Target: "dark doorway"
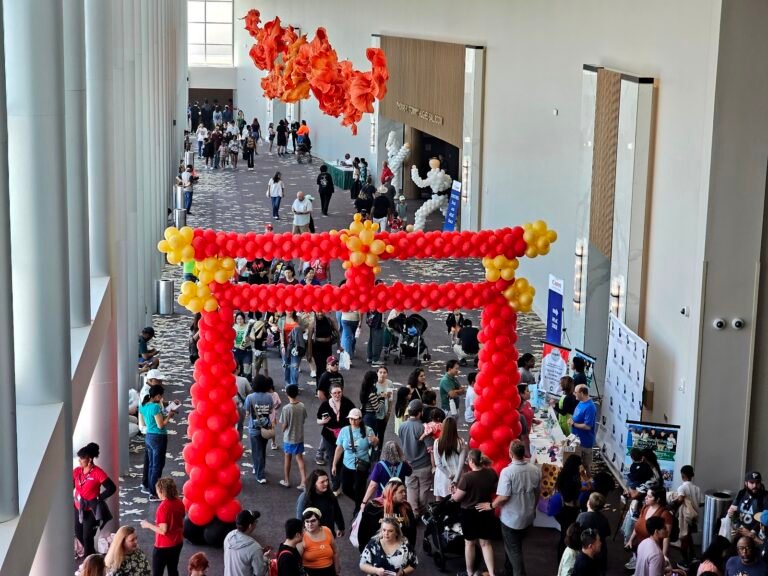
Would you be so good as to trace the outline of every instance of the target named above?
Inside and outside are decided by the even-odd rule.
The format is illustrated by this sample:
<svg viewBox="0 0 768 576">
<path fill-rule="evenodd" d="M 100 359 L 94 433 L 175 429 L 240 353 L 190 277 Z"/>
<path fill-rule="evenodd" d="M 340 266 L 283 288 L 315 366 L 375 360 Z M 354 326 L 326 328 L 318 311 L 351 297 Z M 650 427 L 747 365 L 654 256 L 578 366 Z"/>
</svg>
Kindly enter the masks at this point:
<svg viewBox="0 0 768 576">
<path fill-rule="evenodd" d="M 441 168 L 454 179 L 460 180 L 459 163 L 459 152 L 458 148 L 443 140 L 414 128 L 406 125 L 406 141 L 410 143 L 411 147 L 410 163 L 417 166 L 422 179 L 430 169 L 429 162 L 431 158 L 436 157 L 441 160 Z M 404 189 L 408 198 L 429 198 L 432 190 L 426 189 L 419 189 L 410 179 L 410 168 L 405 174 L 405 182 Z"/>
</svg>

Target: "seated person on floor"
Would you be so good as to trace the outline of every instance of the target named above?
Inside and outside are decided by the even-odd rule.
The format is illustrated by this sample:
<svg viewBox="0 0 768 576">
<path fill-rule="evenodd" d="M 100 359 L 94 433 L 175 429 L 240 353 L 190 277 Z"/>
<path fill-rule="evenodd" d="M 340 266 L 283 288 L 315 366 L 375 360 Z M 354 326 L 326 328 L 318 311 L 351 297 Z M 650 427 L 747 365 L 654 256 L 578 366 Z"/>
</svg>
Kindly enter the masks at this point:
<svg viewBox="0 0 768 576">
<path fill-rule="evenodd" d="M 467 358 L 475 358 L 475 365 L 477 365 L 477 356 L 479 349 L 478 335 L 479 331 L 477 328 L 472 326 L 472 321 L 464 318 L 463 323 L 457 334 L 457 341 L 454 345 L 454 351 L 459 359 L 459 363 L 462 367 L 467 365 Z"/>
<path fill-rule="evenodd" d="M 151 327 L 145 327 L 141 332 L 138 338 L 138 364 L 139 372 L 143 373 L 159 367 L 160 361 L 158 357 L 159 351 L 149 348 L 148 345 L 149 341 L 154 337 L 155 333 L 154 329 Z"/>
</svg>

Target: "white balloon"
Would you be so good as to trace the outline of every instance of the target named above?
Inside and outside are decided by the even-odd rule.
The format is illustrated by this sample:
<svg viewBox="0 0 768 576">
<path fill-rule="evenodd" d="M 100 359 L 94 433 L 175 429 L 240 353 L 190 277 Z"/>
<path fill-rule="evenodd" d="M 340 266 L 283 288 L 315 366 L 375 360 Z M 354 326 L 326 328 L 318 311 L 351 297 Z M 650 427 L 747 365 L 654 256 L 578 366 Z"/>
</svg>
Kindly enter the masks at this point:
<svg viewBox="0 0 768 576">
<path fill-rule="evenodd" d="M 432 191 L 432 197 L 423 204 L 416 212 L 414 218 L 414 230 L 423 230 L 426 223 L 427 216 L 438 209 L 445 215 L 448 205 L 449 200 L 448 195 L 440 194 L 450 188 L 452 184 L 452 178 L 439 168 L 439 162 L 428 172 L 426 178 L 422 179 L 419 174 L 418 169 L 414 164 L 411 169 L 411 176 L 413 181 L 418 187 L 423 188 L 429 187 Z"/>
</svg>

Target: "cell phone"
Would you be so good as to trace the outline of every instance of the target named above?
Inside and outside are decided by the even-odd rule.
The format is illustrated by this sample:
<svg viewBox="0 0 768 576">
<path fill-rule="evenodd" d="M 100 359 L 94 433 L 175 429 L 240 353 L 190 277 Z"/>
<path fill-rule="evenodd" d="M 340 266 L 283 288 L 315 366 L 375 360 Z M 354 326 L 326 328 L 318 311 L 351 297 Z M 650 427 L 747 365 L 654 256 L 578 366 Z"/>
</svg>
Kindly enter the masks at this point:
<svg viewBox="0 0 768 576">
<path fill-rule="evenodd" d="M 328 418 L 330 417 L 329 413 L 323 413 L 322 416 L 323 419 Z"/>
</svg>

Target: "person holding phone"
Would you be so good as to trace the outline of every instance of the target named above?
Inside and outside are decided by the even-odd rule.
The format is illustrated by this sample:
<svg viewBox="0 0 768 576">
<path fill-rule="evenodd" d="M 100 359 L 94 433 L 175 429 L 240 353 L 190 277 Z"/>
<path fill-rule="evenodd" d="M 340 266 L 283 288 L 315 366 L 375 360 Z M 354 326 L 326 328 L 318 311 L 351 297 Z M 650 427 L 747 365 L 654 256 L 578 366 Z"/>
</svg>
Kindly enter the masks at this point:
<svg viewBox="0 0 768 576">
<path fill-rule="evenodd" d="M 378 534 L 370 540 L 361 554 L 359 566 L 362 573 L 378 576 L 405 576 L 414 572 L 418 564 L 418 559 L 414 551 L 410 548 L 398 522 L 393 518 L 384 518 L 381 523 L 381 527 Z"/>
<path fill-rule="evenodd" d="M 153 384 L 149 390 L 148 399 L 139 409 L 144 422 L 146 426 L 145 447 L 148 457 L 149 466 L 147 487 L 150 492 L 149 501 L 161 501 L 155 490 L 157 482 L 161 477 L 165 465 L 167 446 L 167 426 L 175 414 L 175 410 L 169 409 L 176 404 L 169 405 L 167 410 L 163 410 L 163 398 L 165 390 L 164 386 L 160 384 Z"/>
</svg>

